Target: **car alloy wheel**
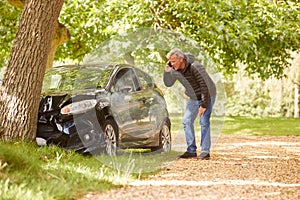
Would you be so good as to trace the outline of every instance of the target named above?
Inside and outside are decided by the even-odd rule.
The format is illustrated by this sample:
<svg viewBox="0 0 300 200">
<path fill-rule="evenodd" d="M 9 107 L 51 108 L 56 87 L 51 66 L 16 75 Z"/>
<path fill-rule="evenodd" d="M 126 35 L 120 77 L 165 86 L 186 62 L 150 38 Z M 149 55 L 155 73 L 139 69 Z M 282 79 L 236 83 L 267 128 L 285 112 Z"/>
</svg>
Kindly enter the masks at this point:
<svg viewBox="0 0 300 200">
<path fill-rule="evenodd" d="M 110 119 L 109 119 L 107 120 L 106 120 L 103 127 L 104 127 L 103 129 L 105 137 L 106 147 L 106 153 L 111 156 L 115 156 L 117 152 L 117 129 L 116 125 L 114 121 Z"/>
<path fill-rule="evenodd" d="M 160 136 L 161 137 L 160 139 L 161 143 L 160 147 L 161 146 L 163 152 L 169 152 L 171 149 L 171 134 L 169 126 L 165 123 L 162 128 Z"/>
</svg>

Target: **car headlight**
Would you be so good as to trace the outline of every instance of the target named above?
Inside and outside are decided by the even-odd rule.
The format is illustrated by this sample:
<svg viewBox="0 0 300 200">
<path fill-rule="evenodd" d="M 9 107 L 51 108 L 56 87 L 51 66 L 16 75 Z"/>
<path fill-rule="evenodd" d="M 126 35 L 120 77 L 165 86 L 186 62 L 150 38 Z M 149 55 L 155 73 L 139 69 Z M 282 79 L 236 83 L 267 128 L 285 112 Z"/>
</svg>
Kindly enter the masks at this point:
<svg viewBox="0 0 300 200">
<path fill-rule="evenodd" d="M 77 114 L 85 112 L 90 109 L 94 108 L 97 103 L 98 102 L 94 99 L 90 99 L 92 100 L 85 100 L 77 102 L 74 102 L 66 106 L 61 109 L 61 114 Z"/>
</svg>

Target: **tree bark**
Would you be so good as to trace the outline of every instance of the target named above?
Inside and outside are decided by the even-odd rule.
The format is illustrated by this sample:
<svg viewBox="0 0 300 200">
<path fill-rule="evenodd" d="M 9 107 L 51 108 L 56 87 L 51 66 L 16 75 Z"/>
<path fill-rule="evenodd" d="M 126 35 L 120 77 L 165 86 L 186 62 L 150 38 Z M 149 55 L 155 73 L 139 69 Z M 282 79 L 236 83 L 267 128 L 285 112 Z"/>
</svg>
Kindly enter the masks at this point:
<svg viewBox="0 0 300 200">
<path fill-rule="evenodd" d="M 47 67 L 45 68 L 52 68 L 56 50 L 58 46 L 70 40 L 71 36 L 69 30 L 62 24 L 57 21 L 55 27 L 55 31 L 51 44 L 50 50 L 47 61 Z"/>
<path fill-rule="evenodd" d="M 55 25 L 55 31 L 51 44 L 49 55 L 48 54 L 47 67 L 45 68 L 52 68 L 53 66 L 54 59 L 56 50 L 58 46 L 70 40 L 71 36 L 69 30 L 62 24 L 57 21 Z M 8 3 L 13 6 L 19 8 L 23 9 L 23 8 L 25 4 L 25 0 L 7 0 Z"/>
<path fill-rule="evenodd" d="M 56 23 L 64 1 L 62 0 L 27 0 L 24 6 L 21 17 L 18 30 L 13 45 L 7 68 L 1 89 L 0 104 L 0 137 L 2 140 L 21 139 L 27 139 L 31 140 L 35 139 L 36 133 L 38 110 L 43 78 L 45 71 L 48 57 Z"/>
</svg>

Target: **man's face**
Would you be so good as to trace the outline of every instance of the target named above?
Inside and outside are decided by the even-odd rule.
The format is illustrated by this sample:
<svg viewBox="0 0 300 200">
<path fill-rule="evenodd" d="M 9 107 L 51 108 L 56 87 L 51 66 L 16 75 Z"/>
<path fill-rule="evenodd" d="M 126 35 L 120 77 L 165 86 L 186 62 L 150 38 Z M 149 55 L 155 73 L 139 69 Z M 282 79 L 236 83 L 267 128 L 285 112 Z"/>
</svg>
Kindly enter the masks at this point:
<svg viewBox="0 0 300 200">
<path fill-rule="evenodd" d="M 180 69 L 184 69 L 185 64 L 184 59 L 176 56 L 177 55 L 172 55 L 171 57 L 170 55 L 169 61 L 174 69 L 176 70 Z"/>
</svg>

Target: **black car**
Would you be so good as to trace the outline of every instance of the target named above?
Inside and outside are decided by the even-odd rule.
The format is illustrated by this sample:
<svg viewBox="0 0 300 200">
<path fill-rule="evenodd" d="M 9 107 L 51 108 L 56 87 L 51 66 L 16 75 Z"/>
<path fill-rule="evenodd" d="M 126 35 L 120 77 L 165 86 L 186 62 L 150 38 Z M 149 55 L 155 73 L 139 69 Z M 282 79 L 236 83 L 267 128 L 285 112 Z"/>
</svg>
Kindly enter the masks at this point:
<svg viewBox="0 0 300 200">
<path fill-rule="evenodd" d="M 53 144 L 82 153 L 106 153 L 110 155 L 115 155 L 119 149 L 130 148 L 148 148 L 154 151 L 159 151 L 168 152 L 171 148 L 171 137 L 170 128 L 171 126 L 165 100 L 162 93 L 148 74 L 136 67 L 125 64 L 96 64 L 98 65 L 76 66 L 77 65 L 56 67 L 46 71 L 44 79 L 38 117 L 37 139 L 38 143 Z"/>
</svg>

